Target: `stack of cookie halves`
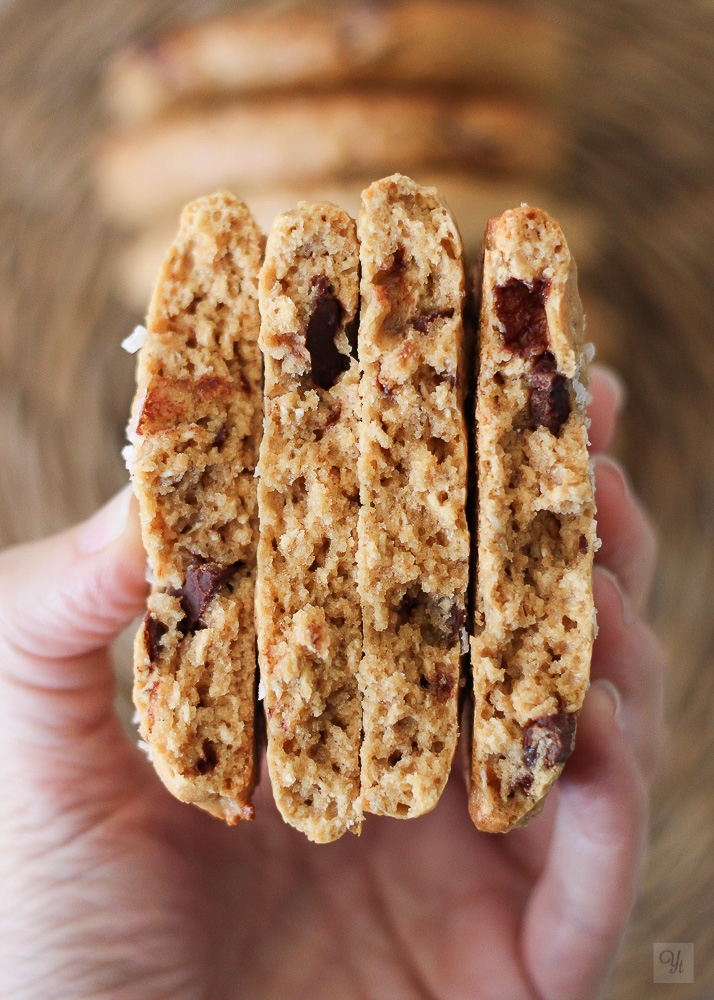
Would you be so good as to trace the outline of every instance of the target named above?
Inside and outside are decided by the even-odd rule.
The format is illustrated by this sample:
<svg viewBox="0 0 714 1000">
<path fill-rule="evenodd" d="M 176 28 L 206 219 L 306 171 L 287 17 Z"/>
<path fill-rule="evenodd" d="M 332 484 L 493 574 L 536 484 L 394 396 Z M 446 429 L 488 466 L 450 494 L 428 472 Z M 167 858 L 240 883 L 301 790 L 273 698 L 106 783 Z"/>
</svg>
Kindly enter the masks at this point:
<svg viewBox="0 0 714 1000">
<path fill-rule="evenodd" d="M 357 224 L 335 204 L 304 202 L 276 219 L 265 243 L 247 207 L 226 192 L 201 199 L 184 210 L 181 228 L 159 275 L 146 326 L 129 339 L 140 352 L 128 454 L 153 581 L 147 610 L 135 643 L 135 697 L 144 741 L 165 784 L 174 794 L 232 822 L 250 818 L 258 761 L 256 706 L 264 705 L 269 775 L 283 819 L 320 843 L 360 830 L 364 812 L 407 818 L 432 810 L 446 785 L 457 743 L 462 689 L 470 686 L 470 812 L 479 829 L 502 832 L 533 814 L 572 750 L 577 715 L 587 686 L 594 625 L 591 578 L 596 538 L 585 419 L 587 360 L 575 269 L 561 230 L 543 211 L 523 206 L 491 221 L 485 239 L 479 346 L 472 359 L 464 334 L 465 288 L 462 246 L 457 226 L 439 193 L 397 173 L 365 189 Z M 469 437 L 466 399 L 475 387 L 475 433 Z M 467 490 L 470 466 L 478 489 Z"/>
</svg>

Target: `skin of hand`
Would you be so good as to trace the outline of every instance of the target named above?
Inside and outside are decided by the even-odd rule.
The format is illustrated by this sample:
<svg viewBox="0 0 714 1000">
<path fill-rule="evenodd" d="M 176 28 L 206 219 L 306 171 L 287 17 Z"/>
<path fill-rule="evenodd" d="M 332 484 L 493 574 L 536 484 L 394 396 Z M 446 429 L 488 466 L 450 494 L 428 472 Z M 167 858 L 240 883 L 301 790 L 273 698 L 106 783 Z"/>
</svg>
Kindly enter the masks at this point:
<svg viewBox="0 0 714 1000">
<path fill-rule="evenodd" d="M 601 996 L 634 900 L 647 826 L 648 792 L 663 735 L 663 652 L 641 615 L 656 560 L 654 534 L 620 467 L 603 453 L 612 440 L 623 395 L 616 377 L 595 366 L 590 410 L 600 536 L 594 581 L 599 627 L 592 666 L 592 682 L 579 721 L 576 749 L 538 819 L 506 836 L 479 833 L 468 818 L 464 779 L 457 761 L 441 802 L 431 814 L 405 823 L 369 816 L 360 839 L 349 835 L 329 846 L 313 845 L 278 818 L 265 772 L 255 798 L 256 822 L 231 828 L 170 796 L 113 714 L 114 687 L 108 644 L 144 607 L 146 586 L 136 504 L 127 488 L 88 522 L 56 537 L 8 550 L 0 558 L 0 695 L 5 712 L 0 732 L 3 803 L 0 822 L 0 994 L 14 1000 L 169 1000 L 302 997 L 312 1000 L 377 997 L 392 1000 L 586 1000 Z"/>
</svg>

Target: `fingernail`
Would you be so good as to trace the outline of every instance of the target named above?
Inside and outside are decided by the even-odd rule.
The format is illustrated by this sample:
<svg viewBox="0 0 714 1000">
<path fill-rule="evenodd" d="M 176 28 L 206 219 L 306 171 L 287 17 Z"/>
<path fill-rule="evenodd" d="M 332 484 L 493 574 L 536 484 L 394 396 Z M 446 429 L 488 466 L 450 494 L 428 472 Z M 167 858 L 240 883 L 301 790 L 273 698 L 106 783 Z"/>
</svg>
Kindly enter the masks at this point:
<svg viewBox="0 0 714 1000">
<path fill-rule="evenodd" d="M 627 473 L 621 464 L 608 455 L 603 454 L 593 455 L 593 466 L 596 474 L 599 467 L 604 467 L 610 470 L 611 472 L 619 482 L 624 496 L 628 502 L 632 500 L 633 496 L 631 484 Z"/>
<path fill-rule="evenodd" d="M 608 697 L 612 704 L 613 718 L 618 719 L 621 709 L 621 697 L 620 693 L 613 683 L 609 680 L 604 678 L 598 678 L 592 682 L 592 687 L 596 687 L 603 691 Z"/>
<path fill-rule="evenodd" d="M 80 526 L 77 536 L 77 547 L 84 555 L 92 554 L 103 550 L 121 537 L 126 527 L 133 491 L 132 485 L 128 484 L 89 519 Z"/>
<path fill-rule="evenodd" d="M 628 392 L 626 383 L 620 374 L 612 368 L 598 364 L 595 368 L 597 375 L 602 381 L 606 382 L 614 399 L 617 412 L 621 412 L 627 402 Z"/>
<path fill-rule="evenodd" d="M 619 598 L 620 610 L 623 621 L 628 626 L 633 624 L 636 619 L 635 613 L 629 598 L 625 592 L 617 576 L 610 570 L 603 566 L 596 566 L 594 570 L 594 575 L 606 579 Z"/>
</svg>

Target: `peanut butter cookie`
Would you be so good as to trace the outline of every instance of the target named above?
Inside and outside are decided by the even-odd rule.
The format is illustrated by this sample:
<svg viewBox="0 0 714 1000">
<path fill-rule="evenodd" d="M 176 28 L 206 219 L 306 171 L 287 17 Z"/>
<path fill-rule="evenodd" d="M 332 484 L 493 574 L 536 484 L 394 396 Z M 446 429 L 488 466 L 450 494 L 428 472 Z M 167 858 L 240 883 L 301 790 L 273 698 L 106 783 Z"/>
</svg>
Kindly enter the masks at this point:
<svg viewBox="0 0 714 1000">
<path fill-rule="evenodd" d="M 583 342 L 583 322 L 575 265 L 560 227 L 543 211 L 523 205 L 490 221 L 486 234 L 483 272 L 476 421 L 476 446 L 478 466 L 478 560 L 474 610 L 475 628 L 471 644 L 475 704 L 469 808 L 475 824 L 484 831 L 503 832 L 534 815 L 572 750 L 577 716 L 587 688 L 594 631 L 592 567 L 596 543 L 595 509 L 587 446 L 586 394 L 589 352 Z"/>
<path fill-rule="evenodd" d="M 135 698 L 142 734 L 159 775 L 172 793 L 232 823 L 252 817 L 251 795 L 255 779 L 254 727 L 255 675 L 254 589 L 257 540 L 257 490 L 254 475 L 260 436 L 261 364 L 259 348 L 258 276 L 264 240 L 247 208 L 226 192 L 197 200 L 183 211 L 180 230 L 163 264 L 147 317 L 147 334 L 138 359 L 137 389 L 130 426 L 130 468 L 141 511 L 142 531 L 153 581 L 146 616 L 135 640 Z"/>
<path fill-rule="evenodd" d="M 359 471 L 361 499 L 358 559 L 364 635 L 360 682 L 363 699 L 362 793 L 366 811 L 399 817 L 417 816 L 435 807 L 449 774 L 458 734 L 457 709 L 469 563 L 469 535 L 466 519 L 467 442 L 463 411 L 463 323 L 464 277 L 460 234 L 436 189 L 422 187 L 400 174 L 376 182 L 364 192 L 358 224 L 362 273 L 359 341 L 362 407 Z"/>
</svg>

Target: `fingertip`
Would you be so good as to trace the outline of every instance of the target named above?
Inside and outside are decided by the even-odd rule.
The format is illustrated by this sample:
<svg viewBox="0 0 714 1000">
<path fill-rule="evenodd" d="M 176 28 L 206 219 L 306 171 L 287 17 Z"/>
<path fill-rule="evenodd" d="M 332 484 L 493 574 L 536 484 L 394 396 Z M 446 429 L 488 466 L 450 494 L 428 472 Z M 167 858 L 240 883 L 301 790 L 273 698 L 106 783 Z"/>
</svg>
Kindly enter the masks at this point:
<svg viewBox="0 0 714 1000">
<path fill-rule="evenodd" d="M 625 589 L 631 596 L 636 607 L 640 610 L 647 600 L 657 561 L 658 549 L 657 533 L 648 515 L 634 494 L 627 475 L 622 465 L 607 455 L 595 455 L 593 463 L 599 532 L 602 544 L 596 556 L 597 562 L 613 571 L 621 581 Z"/>
<path fill-rule="evenodd" d="M 610 405 L 616 416 L 620 415 L 627 402 L 628 392 L 626 382 L 618 372 L 612 368 L 601 363 L 596 362 L 591 365 L 591 389 L 594 388 L 608 398 Z"/>
<path fill-rule="evenodd" d="M 622 699 L 619 691 L 609 679 L 598 679 L 592 683 L 584 701 L 578 722 L 576 748 L 563 775 L 561 792 L 579 817 L 579 825 L 589 825 L 591 837 L 605 837 L 609 842 L 627 836 L 633 831 L 641 829 L 646 820 L 648 800 L 646 786 L 620 724 Z"/>
<path fill-rule="evenodd" d="M 615 436 L 619 416 L 626 402 L 626 389 L 625 384 L 618 374 L 606 366 L 594 364 L 591 369 L 591 381 L 590 385 L 591 401 L 588 407 L 588 416 L 591 422 L 589 434 L 593 451 L 600 452 L 607 450 L 611 445 Z"/>
<path fill-rule="evenodd" d="M 596 565 L 593 568 L 593 590 L 594 602 L 599 615 L 604 617 L 608 622 L 613 620 L 624 626 L 632 625 L 636 618 L 636 614 L 630 599 L 624 590 L 618 577 L 606 566 Z"/>
<path fill-rule="evenodd" d="M 6 638 L 22 653 L 50 660 L 82 655 L 105 646 L 138 614 L 144 605 L 147 589 L 145 563 L 136 502 L 129 487 L 124 489 L 87 521 L 55 536 L 17 547 L 2 554 L 0 561 L 0 615 Z"/>
<path fill-rule="evenodd" d="M 76 528 L 76 542 L 79 553 L 83 555 L 91 555 L 107 548 L 123 536 L 129 524 L 132 502 L 135 498 L 131 483 L 127 484 L 105 504 L 89 518 Z"/>
</svg>

